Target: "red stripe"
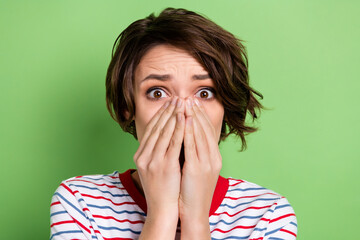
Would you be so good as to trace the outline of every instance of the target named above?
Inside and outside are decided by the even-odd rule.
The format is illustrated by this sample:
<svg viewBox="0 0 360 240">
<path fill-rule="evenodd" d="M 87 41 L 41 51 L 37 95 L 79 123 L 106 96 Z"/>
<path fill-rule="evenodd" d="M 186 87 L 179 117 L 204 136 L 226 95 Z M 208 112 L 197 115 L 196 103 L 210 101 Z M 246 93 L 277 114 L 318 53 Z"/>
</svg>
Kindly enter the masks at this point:
<svg viewBox="0 0 360 240">
<path fill-rule="evenodd" d="M 237 182 L 228 186 L 235 186 L 239 184 L 245 182 L 242 180 L 240 180 L 229 178 L 230 180 L 235 181 Z"/>
<path fill-rule="evenodd" d="M 81 223 L 75 219 L 73 218 L 76 223 L 82 228 L 90 234 L 92 232 L 87 228 Z"/>
<path fill-rule="evenodd" d="M 265 221 L 269 222 L 271 220 L 267 218 L 262 218 L 258 221 Z"/>
<path fill-rule="evenodd" d="M 143 223 L 145 222 L 140 220 L 138 221 L 132 221 L 127 219 L 121 220 L 115 218 L 111 216 L 105 216 L 97 215 L 93 215 L 94 218 L 109 219 L 116 220 L 114 221 L 121 222 L 128 222 L 132 224 L 136 224 Z"/>
<path fill-rule="evenodd" d="M 233 187 L 238 185 L 243 182 L 237 182 L 237 183 L 230 185 L 229 186 Z"/>
<path fill-rule="evenodd" d="M 67 190 L 73 195 L 74 195 L 74 193 L 69 187 L 62 183 L 61 182 L 61 186 L 62 186 Z"/>
<path fill-rule="evenodd" d="M 269 224 L 270 223 L 271 223 L 279 220 L 287 217 L 294 216 L 296 215 L 294 214 L 288 214 L 281 216 L 277 218 L 270 220 Z"/>
<path fill-rule="evenodd" d="M 70 223 L 75 223 L 75 221 L 73 220 L 69 220 L 65 221 L 62 221 L 51 224 L 50 228 L 51 227 L 52 229 L 53 226 L 65 224 Z"/>
<path fill-rule="evenodd" d="M 288 230 L 284 229 L 280 229 L 280 231 L 288 233 L 296 237 L 297 235 L 294 233 Z"/>
<path fill-rule="evenodd" d="M 254 238 L 248 240 L 263 240 L 263 237 L 259 237 L 261 238 Z"/>
<path fill-rule="evenodd" d="M 218 228 L 215 229 L 211 231 L 211 233 L 215 231 L 218 231 L 222 233 L 227 233 L 235 229 L 239 229 L 237 228 L 244 229 L 250 229 L 256 227 L 256 225 L 250 226 L 243 226 L 239 225 L 241 226 L 236 226 L 233 228 L 229 230 L 227 230 L 225 231 Z"/>
<path fill-rule="evenodd" d="M 240 213 L 249 209 L 258 209 L 256 210 L 260 209 L 267 208 L 271 207 L 271 205 L 266 205 L 268 206 L 256 207 L 249 207 L 244 209 L 240 211 L 235 213 L 235 214 L 232 215 L 227 212 L 217 213 L 212 214 L 215 215 L 225 214 L 231 217 L 232 217 Z"/>
<path fill-rule="evenodd" d="M 118 203 L 114 203 L 111 199 L 103 197 L 104 196 L 95 196 L 87 194 L 82 194 L 82 196 L 83 196 L 95 199 L 103 199 L 109 201 L 113 204 L 117 206 L 123 205 L 126 204 L 132 205 L 136 205 L 136 203 L 134 202 L 128 202 Z"/>
<path fill-rule="evenodd" d="M 119 179 L 119 176 L 108 176 L 107 174 L 107 177 L 109 177 L 113 179 Z"/>
<path fill-rule="evenodd" d="M 58 201 L 56 202 L 51 203 L 50 207 L 51 206 L 52 206 L 60 204 L 60 202 Z"/>
<path fill-rule="evenodd" d="M 272 195 L 277 195 L 278 197 L 278 194 L 272 193 L 264 193 L 262 194 L 250 196 L 234 197 L 230 197 L 226 196 L 225 198 L 231 199 L 232 200 L 236 200 L 244 198 L 250 198 L 257 197 L 269 194 Z"/>
<path fill-rule="evenodd" d="M 75 219 L 73 217 L 73 220 L 62 221 L 51 224 L 50 228 L 51 227 L 52 227 L 56 225 L 60 225 L 64 224 L 75 223 L 77 224 L 82 228 L 89 233 L 90 233 L 90 230 L 85 227 L 85 226 Z"/>
<path fill-rule="evenodd" d="M 118 237 L 112 238 L 107 238 L 103 237 L 104 240 L 133 240 L 133 238 L 122 238 Z M 99 231 L 95 231 L 95 232 L 100 234 L 100 232 Z"/>
</svg>

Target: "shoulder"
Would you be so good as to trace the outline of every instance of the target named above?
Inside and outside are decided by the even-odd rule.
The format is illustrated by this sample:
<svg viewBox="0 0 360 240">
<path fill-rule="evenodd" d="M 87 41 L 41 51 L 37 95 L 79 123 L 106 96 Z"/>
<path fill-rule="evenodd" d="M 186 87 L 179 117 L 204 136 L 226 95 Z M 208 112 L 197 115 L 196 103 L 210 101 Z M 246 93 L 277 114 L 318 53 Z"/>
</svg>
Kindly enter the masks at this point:
<svg viewBox="0 0 360 240">
<path fill-rule="evenodd" d="M 248 226 L 252 225 L 254 229 L 251 236 L 255 238 L 261 236 L 266 238 L 271 237 L 285 237 L 285 239 L 292 239 L 291 237 L 296 237 L 297 227 L 297 222 L 295 213 L 287 198 L 272 190 L 251 182 L 244 180 L 232 178 L 228 178 L 229 184 L 228 190 L 225 196 L 224 200 L 219 209 L 219 214 L 228 215 L 226 216 L 234 220 L 230 221 L 238 226 Z M 251 224 L 247 221 L 251 220 Z"/>
<path fill-rule="evenodd" d="M 249 200 L 253 202 L 256 201 L 260 201 L 275 202 L 281 199 L 282 197 L 281 195 L 267 188 L 261 186 L 257 184 L 244 180 L 232 178 L 230 178 L 232 177 L 228 178 L 229 183 L 229 187 L 226 196 L 229 199 L 241 201 L 245 200 Z"/>
<path fill-rule="evenodd" d="M 122 187 L 122 184 L 119 177 L 119 173 L 116 171 L 112 173 L 104 175 L 96 174 L 98 175 L 90 175 L 78 176 L 67 179 L 61 182 L 60 186 L 58 188 L 55 193 L 67 191 L 73 194 L 86 192 L 97 191 L 105 193 L 109 193 L 113 189 L 118 189 Z"/>
<path fill-rule="evenodd" d="M 112 173 L 104 175 L 89 175 L 73 177 L 62 181 L 54 193 L 52 202 L 56 200 L 63 204 L 68 205 L 75 205 L 75 203 L 80 204 L 86 200 L 86 202 L 91 201 L 95 201 L 100 204 L 103 201 L 108 202 L 117 197 L 122 196 L 128 196 L 125 192 L 122 184 L 119 177 L 119 173 L 116 171 Z"/>
<path fill-rule="evenodd" d="M 236 202 L 249 203 L 253 205 L 261 206 L 265 208 L 269 208 L 269 211 L 273 212 L 275 209 L 277 210 L 289 208 L 288 210 L 294 212 L 290 204 L 286 198 L 282 195 L 272 190 L 251 182 L 245 180 L 230 178 L 228 178 L 229 183 L 229 187 L 225 197 L 230 200 L 235 200 Z"/>
</svg>

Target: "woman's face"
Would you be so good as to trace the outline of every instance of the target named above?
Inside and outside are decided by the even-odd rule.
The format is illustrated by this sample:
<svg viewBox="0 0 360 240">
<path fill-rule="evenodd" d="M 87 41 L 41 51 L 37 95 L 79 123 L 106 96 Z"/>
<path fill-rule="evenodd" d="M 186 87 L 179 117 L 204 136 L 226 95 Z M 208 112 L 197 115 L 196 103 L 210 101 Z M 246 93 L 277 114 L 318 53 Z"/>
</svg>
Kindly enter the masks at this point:
<svg viewBox="0 0 360 240">
<path fill-rule="evenodd" d="M 222 105 L 216 97 L 215 86 L 213 81 L 209 76 L 207 71 L 188 53 L 184 50 L 168 45 L 159 45 L 150 49 L 142 58 L 135 70 L 135 84 L 134 88 L 135 112 L 135 122 L 137 137 L 140 143 L 144 135 L 146 126 L 163 104 L 174 96 L 184 99 L 188 97 L 196 98 L 202 103 L 205 110 L 216 131 L 219 141 L 224 113 L 224 109 Z"/>
</svg>

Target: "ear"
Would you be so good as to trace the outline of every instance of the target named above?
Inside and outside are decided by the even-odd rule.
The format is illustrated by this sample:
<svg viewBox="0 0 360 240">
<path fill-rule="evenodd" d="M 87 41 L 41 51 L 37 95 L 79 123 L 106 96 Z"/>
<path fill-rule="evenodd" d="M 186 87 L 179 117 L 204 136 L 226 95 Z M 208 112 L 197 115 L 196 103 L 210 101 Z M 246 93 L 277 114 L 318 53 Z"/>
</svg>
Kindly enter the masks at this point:
<svg viewBox="0 0 360 240">
<path fill-rule="evenodd" d="M 124 113 L 125 118 L 128 120 L 130 118 L 130 114 L 128 110 L 125 110 Z M 135 116 L 133 116 L 131 120 L 135 120 Z"/>
</svg>

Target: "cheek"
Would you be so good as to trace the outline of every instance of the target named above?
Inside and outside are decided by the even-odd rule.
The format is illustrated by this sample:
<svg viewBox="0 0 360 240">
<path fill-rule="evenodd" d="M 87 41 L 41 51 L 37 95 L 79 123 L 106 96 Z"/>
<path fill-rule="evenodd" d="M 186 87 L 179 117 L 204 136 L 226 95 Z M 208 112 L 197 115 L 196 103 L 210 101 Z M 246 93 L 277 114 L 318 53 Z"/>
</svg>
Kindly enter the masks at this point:
<svg viewBox="0 0 360 240">
<path fill-rule="evenodd" d="M 216 134 L 220 137 L 222 125 L 224 114 L 224 110 L 222 106 L 222 105 L 219 104 L 218 106 L 212 106 L 211 108 L 207 108 L 205 109 L 208 116 L 212 124 L 216 131 Z"/>
</svg>

